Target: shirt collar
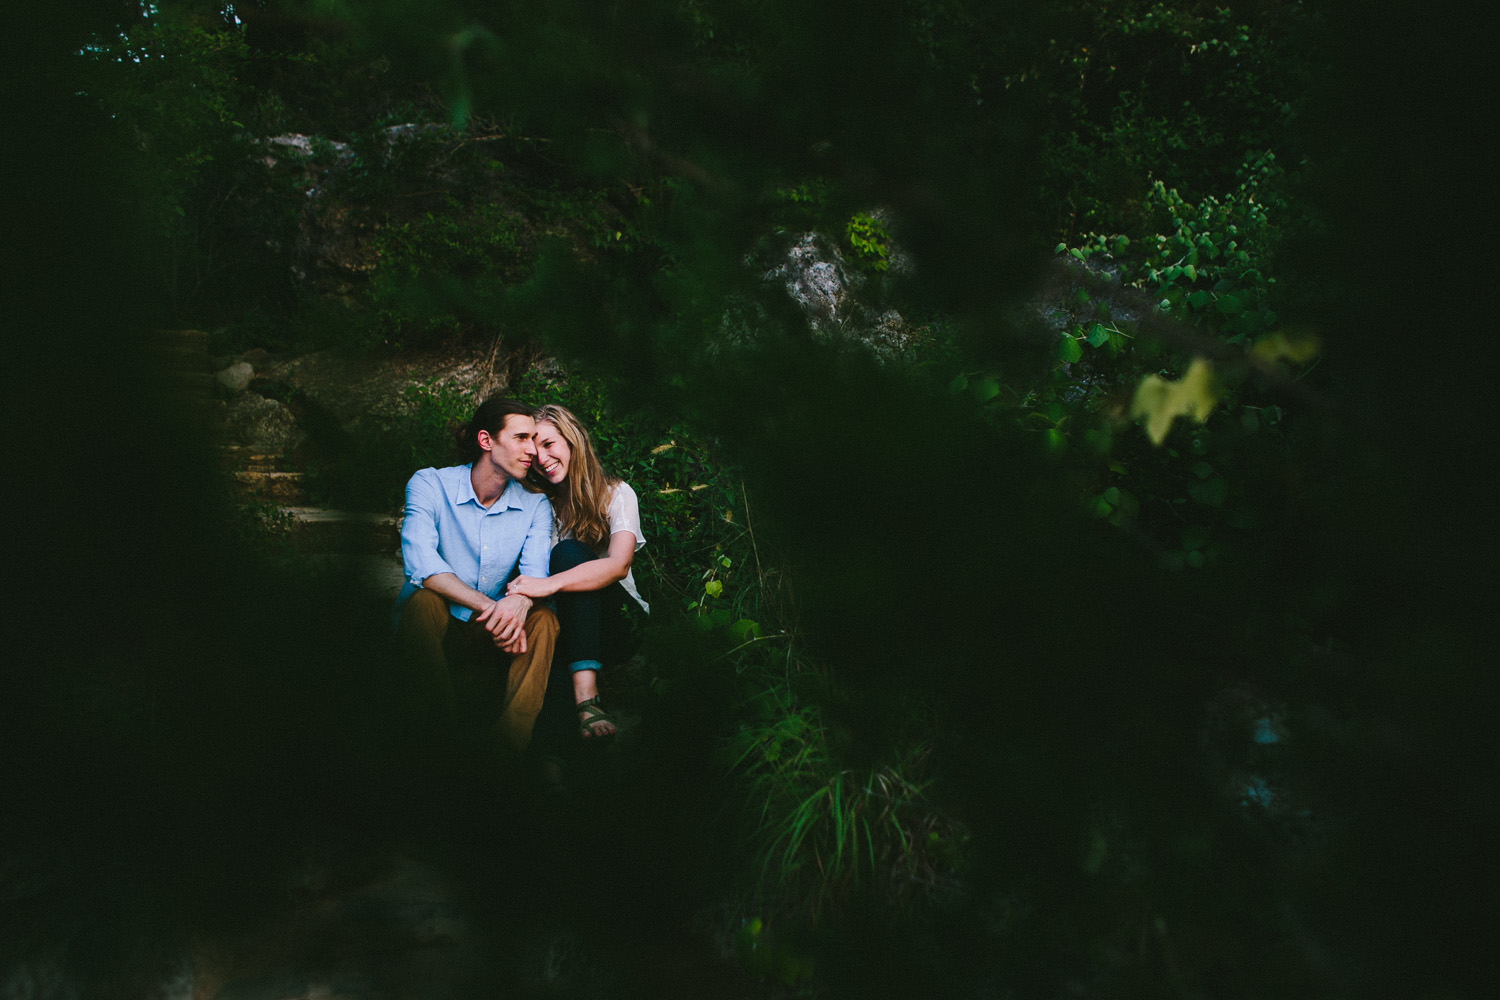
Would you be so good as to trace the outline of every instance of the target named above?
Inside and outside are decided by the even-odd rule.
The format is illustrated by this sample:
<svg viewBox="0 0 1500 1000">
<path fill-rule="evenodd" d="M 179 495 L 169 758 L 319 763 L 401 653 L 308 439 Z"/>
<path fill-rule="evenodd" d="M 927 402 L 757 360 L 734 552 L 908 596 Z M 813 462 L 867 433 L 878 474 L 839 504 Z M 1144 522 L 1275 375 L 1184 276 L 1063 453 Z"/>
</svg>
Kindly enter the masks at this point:
<svg viewBox="0 0 1500 1000">
<path fill-rule="evenodd" d="M 522 500 L 526 490 L 518 480 L 513 478 L 508 480 L 495 503 L 488 508 L 487 513 L 503 509 L 524 510 Z M 452 500 L 456 507 L 471 501 L 481 510 L 487 510 L 480 503 L 472 485 L 472 463 L 459 467 L 464 471 L 454 485 Z"/>
</svg>

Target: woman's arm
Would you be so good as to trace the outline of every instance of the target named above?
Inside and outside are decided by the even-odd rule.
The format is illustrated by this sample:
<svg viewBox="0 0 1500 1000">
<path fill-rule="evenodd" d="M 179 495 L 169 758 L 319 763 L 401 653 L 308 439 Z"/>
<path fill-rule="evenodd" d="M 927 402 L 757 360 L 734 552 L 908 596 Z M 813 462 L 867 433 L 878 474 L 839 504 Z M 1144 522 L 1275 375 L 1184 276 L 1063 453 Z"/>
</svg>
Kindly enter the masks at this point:
<svg viewBox="0 0 1500 1000">
<path fill-rule="evenodd" d="M 625 578 L 630 569 L 636 545 L 636 537 L 631 531 L 618 531 L 611 534 L 608 550 L 605 556 L 582 563 L 566 571 L 545 578 L 518 576 L 507 587 L 507 595 L 518 594 L 536 599 L 544 598 L 558 592 L 584 592 L 602 589 Z"/>
</svg>

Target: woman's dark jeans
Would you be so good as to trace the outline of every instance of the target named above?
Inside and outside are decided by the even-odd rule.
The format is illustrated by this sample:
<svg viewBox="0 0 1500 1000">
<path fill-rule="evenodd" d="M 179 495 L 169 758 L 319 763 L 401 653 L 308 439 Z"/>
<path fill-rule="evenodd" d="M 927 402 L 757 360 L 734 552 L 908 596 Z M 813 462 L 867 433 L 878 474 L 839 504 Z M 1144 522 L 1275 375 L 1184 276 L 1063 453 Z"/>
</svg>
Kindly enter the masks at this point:
<svg viewBox="0 0 1500 1000">
<path fill-rule="evenodd" d="M 545 699 L 536 723 L 533 747 L 543 753 L 558 753 L 578 737 L 578 721 L 572 686 L 572 672 L 576 669 L 597 669 L 627 660 L 639 646 L 635 624 L 645 614 L 618 581 L 597 591 L 560 592 L 553 596 L 560 627 Z M 555 575 L 598 557 L 591 549 L 574 539 L 564 539 L 552 549 L 549 571 Z"/>
</svg>

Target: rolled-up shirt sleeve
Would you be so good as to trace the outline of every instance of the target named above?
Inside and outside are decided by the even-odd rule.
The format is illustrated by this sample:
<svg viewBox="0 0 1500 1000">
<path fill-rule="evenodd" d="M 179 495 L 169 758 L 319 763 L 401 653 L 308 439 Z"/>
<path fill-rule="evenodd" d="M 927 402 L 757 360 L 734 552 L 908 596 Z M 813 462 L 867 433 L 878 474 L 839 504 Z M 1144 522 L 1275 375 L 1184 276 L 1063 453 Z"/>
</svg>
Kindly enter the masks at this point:
<svg viewBox="0 0 1500 1000">
<path fill-rule="evenodd" d="M 544 497 L 535 507 L 518 561 L 517 569 L 519 574 L 534 577 L 546 577 L 550 575 L 550 554 L 552 542 L 553 519 L 550 502 Z"/>
<path fill-rule="evenodd" d="M 431 470 L 420 470 L 407 483 L 404 516 L 401 528 L 401 547 L 405 576 L 412 585 L 421 586 L 424 580 L 438 573 L 454 573 L 452 569 L 439 553 L 439 517 L 446 504 L 441 484 Z"/>
</svg>

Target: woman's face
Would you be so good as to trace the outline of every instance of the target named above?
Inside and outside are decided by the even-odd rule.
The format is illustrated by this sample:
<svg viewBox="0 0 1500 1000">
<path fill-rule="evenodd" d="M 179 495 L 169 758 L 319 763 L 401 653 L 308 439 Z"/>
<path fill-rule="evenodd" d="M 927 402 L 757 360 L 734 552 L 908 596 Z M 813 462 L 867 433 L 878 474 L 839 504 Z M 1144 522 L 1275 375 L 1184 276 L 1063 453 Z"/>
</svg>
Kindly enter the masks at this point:
<svg viewBox="0 0 1500 1000">
<path fill-rule="evenodd" d="M 550 422 L 542 421 L 536 423 L 535 441 L 537 454 L 536 467 L 549 482 L 555 484 L 561 483 L 566 477 L 571 459 L 571 449 L 557 427 Z"/>
</svg>

